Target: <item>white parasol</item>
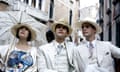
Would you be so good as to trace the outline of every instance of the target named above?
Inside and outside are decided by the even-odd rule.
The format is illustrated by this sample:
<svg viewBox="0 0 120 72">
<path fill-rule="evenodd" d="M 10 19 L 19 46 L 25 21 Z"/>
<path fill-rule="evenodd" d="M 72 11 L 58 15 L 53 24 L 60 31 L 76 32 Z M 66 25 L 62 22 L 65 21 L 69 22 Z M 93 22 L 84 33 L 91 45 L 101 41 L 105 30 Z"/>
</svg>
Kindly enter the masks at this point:
<svg viewBox="0 0 120 72">
<path fill-rule="evenodd" d="M 36 31 L 37 32 L 37 36 L 36 40 L 38 43 L 39 41 L 41 45 L 42 44 L 46 43 L 46 39 L 45 34 L 46 31 L 45 31 L 47 27 L 45 27 L 47 26 L 37 21 L 32 17 L 24 12 L 18 11 L 9 11 L 7 12 L 0 12 L 0 39 L 1 41 L 6 40 L 8 42 L 10 42 L 11 39 L 13 39 L 13 37 L 10 31 L 10 30 L 13 25 L 23 23 L 31 25 Z"/>
</svg>

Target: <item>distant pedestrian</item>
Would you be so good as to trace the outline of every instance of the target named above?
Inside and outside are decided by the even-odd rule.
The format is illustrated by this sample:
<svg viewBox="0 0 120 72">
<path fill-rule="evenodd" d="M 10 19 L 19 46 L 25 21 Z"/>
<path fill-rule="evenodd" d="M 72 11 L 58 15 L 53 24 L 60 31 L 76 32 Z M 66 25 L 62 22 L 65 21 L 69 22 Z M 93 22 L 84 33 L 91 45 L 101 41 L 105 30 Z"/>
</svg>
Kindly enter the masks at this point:
<svg viewBox="0 0 120 72">
<path fill-rule="evenodd" d="M 51 25 L 55 22 L 51 19 L 49 19 L 46 24 L 47 24 L 48 28 L 47 32 L 46 33 L 46 38 L 48 42 L 48 43 L 54 40 L 55 38 L 53 32 L 51 30 Z"/>
</svg>

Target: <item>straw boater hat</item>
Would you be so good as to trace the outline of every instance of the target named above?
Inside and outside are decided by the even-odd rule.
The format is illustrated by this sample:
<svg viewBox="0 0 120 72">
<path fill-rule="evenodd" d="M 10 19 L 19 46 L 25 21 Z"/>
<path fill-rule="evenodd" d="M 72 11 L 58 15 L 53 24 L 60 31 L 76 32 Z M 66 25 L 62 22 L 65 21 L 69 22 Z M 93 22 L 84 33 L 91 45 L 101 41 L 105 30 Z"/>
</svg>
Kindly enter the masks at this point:
<svg viewBox="0 0 120 72">
<path fill-rule="evenodd" d="M 68 36 L 72 33 L 72 29 L 69 24 L 67 20 L 63 18 L 61 19 L 60 19 L 57 21 L 52 25 L 52 31 L 55 32 L 55 29 L 56 25 L 60 24 L 64 26 L 68 27 L 69 32 L 68 35 Z"/>
<path fill-rule="evenodd" d="M 16 37 L 17 31 L 17 29 L 19 29 L 20 27 L 24 27 L 28 28 L 31 33 L 31 37 L 30 41 L 37 39 L 36 38 L 36 34 L 35 30 L 32 29 L 30 25 L 26 24 L 18 24 L 14 25 L 11 29 L 12 34 Z"/>
<path fill-rule="evenodd" d="M 77 22 L 76 26 L 77 24 L 77 28 L 78 26 L 81 30 L 83 24 L 87 23 L 95 27 L 96 29 L 96 33 L 98 34 L 102 32 L 102 30 L 100 26 L 98 25 L 94 19 L 88 17 L 86 18 L 85 19 L 80 21 L 81 22 Z"/>
</svg>

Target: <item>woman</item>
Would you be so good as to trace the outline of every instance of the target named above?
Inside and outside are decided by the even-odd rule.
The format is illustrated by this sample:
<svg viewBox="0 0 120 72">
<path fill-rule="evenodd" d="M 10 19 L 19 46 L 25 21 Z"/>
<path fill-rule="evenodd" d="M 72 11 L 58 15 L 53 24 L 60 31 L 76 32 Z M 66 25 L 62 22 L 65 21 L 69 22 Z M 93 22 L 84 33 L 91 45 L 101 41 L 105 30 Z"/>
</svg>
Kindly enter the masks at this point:
<svg viewBox="0 0 120 72">
<path fill-rule="evenodd" d="M 4 50 L 2 51 L 1 49 L 0 51 L 2 51 L 2 53 L 3 53 L 3 51 L 5 51 L 4 54 L 1 54 L 1 57 L 3 57 L 3 62 L 6 64 L 4 66 L 5 67 L 4 70 L 5 70 L 5 72 L 35 72 L 37 70 L 37 67 L 36 67 L 36 56 L 37 56 L 37 51 L 36 48 L 29 45 L 28 42 L 31 41 L 35 40 L 36 37 L 36 32 L 28 25 L 27 24 L 18 24 L 13 26 L 11 29 L 12 34 L 17 38 L 18 38 L 18 42 L 13 45 L 13 44 L 11 46 L 9 46 L 9 48 L 7 46 L 4 48 Z M 6 49 L 5 49 L 6 48 Z"/>
</svg>

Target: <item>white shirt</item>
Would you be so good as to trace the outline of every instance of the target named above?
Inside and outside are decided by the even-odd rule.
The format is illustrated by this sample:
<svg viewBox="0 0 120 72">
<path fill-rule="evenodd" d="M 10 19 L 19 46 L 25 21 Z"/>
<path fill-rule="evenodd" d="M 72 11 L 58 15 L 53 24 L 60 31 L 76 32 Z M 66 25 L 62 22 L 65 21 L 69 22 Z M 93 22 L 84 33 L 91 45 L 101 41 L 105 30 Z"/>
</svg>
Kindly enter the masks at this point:
<svg viewBox="0 0 120 72">
<path fill-rule="evenodd" d="M 60 52 L 59 51 L 59 55 L 58 52 L 55 56 L 54 63 L 54 68 L 59 72 L 69 72 L 69 66 L 67 56 L 65 44 L 63 41 L 61 44 L 60 42 L 60 45 L 64 45 L 63 46 Z M 56 50 L 57 52 L 57 47 L 59 44 L 59 43 L 55 41 L 55 44 Z"/>
<path fill-rule="evenodd" d="M 96 49 L 96 40 L 91 41 L 93 42 L 86 41 L 86 45 L 88 49 L 88 52 L 90 48 L 90 44 L 91 42 L 93 46 L 92 51 L 92 57 L 89 57 L 88 55 L 88 61 L 89 61 L 87 65 L 87 69 L 89 71 L 88 69 L 93 69 L 94 70 L 98 65 L 97 53 L 95 52 L 97 52 Z M 90 53 L 89 54 L 90 56 Z"/>
</svg>

